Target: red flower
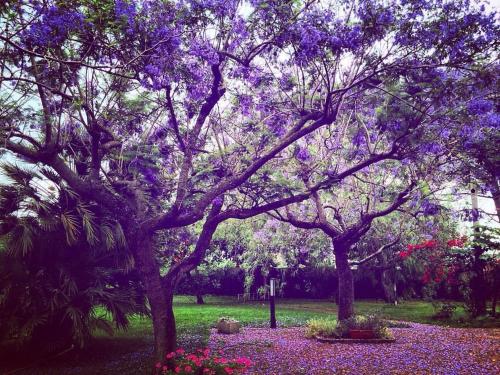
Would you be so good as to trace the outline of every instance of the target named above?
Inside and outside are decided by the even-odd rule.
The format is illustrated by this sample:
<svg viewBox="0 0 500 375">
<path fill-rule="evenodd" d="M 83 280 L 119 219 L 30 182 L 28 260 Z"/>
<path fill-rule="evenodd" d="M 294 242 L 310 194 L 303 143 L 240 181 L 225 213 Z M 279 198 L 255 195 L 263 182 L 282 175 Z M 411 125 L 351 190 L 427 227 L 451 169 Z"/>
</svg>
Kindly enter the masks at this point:
<svg viewBox="0 0 500 375">
<path fill-rule="evenodd" d="M 463 247 L 466 241 L 467 241 L 467 237 L 461 237 L 463 238 L 452 239 L 448 241 L 447 242 L 448 247 Z"/>
<path fill-rule="evenodd" d="M 236 363 L 243 365 L 246 367 L 249 367 L 251 365 L 251 361 L 247 358 L 245 357 L 241 357 L 236 359 Z"/>
<path fill-rule="evenodd" d="M 224 369 L 227 374 L 233 374 L 234 370 L 233 369 L 229 367 L 225 367 Z"/>
</svg>

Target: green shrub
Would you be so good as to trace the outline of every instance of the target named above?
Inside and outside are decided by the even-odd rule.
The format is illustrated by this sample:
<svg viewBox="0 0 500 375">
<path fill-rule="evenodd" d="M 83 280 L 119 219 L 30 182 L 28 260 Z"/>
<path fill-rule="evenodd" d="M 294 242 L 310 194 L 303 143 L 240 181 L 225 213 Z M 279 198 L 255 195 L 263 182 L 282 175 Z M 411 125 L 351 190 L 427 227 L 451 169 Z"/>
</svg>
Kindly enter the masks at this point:
<svg viewBox="0 0 500 375">
<path fill-rule="evenodd" d="M 336 331 L 337 327 L 337 323 L 335 319 L 323 318 L 316 318 L 308 321 L 306 331 L 306 337 L 310 338 L 318 336 L 329 337 L 338 337 Z"/>
<path fill-rule="evenodd" d="M 442 302 L 436 301 L 432 303 L 435 313 L 432 317 L 433 319 L 440 320 L 444 320 L 451 319 L 455 310 L 457 307 L 457 305 L 450 302 Z"/>
<path fill-rule="evenodd" d="M 409 328 L 413 327 L 408 323 L 399 321 L 394 321 L 388 320 L 390 321 L 386 321 L 387 327 L 390 328 Z"/>
<path fill-rule="evenodd" d="M 350 318 L 340 321 L 337 327 L 336 332 L 339 337 L 348 337 L 350 330 L 358 329 L 359 330 L 373 330 L 376 338 L 383 339 L 392 338 L 392 333 L 388 330 L 387 326 L 387 322 L 383 320 L 379 317 L 375 315 L 356 315 Z"/>
</svg>

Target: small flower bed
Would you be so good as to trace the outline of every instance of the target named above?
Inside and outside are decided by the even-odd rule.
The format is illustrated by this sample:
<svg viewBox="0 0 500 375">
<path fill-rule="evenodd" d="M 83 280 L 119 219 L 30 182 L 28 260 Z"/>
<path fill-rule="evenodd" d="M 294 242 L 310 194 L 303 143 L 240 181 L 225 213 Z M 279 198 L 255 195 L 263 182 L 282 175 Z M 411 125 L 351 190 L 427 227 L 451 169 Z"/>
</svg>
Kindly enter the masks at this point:
<svg viewBox="0 0 500 375">
<path fill-rule="evenodd" d="M 318 336 L 327 337 L 337 337 L 337 322 L 335 319 L 321 318 L 317 318 L 315 319 L 310 319 L 307 323 L 306 333 L 306 337 L 310 338 L 314 338 Z"/>
<path fill-rule="evenodd" d="M 155 365 L 155 375 L 185 374 L 220 375 L 235 375 L 245 373 L 251 365 L 251 361 L 245 357 L 241 357 L 234 359 L 227 359 L 222 356 L 211 353 L 209 349 L 199 349 L 194 353 L 186 353 L 182 348 L 167 354 L 165 363 L 159 362 Z"/>
<path fill-rule="evenodd" d="M 387 323 L 381 319 L 377 316 L 373 315 L 369 315 L 365 316 L 361 315 L 356 315 L 350 318 L 340 321 L 337 327 L 337 335 L 342 338 L 349 337 L 350 331 L 355 330 L 369 330 L 373 331 L 374 338 L 379 339 L 393 339 L 392 333 L 387 329 Z"/>
<path fill-rule="evenodd" d="M 387 323 L 378 317 L 373 315 L 365 316 L 357 315 L 337 323 L 334 319 L 313 319 L 307 322 L 306 337 L 315 337 L 319 336 L 329 338 L 349 338 L 351 330 L 368 330 L 373 331 L 374 339 L 393 339 L 392 333 L 387 329 Z"/>
</svg>

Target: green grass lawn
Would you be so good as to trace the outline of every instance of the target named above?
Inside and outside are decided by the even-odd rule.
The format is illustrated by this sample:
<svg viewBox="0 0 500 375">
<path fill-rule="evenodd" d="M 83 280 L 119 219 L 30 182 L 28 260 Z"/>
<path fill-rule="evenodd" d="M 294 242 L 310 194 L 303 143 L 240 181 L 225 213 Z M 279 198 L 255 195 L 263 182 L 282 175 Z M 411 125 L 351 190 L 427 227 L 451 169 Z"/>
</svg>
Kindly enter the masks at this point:
<svg viewBox="0 0 500 375">
<path fill-rule="evenodd" d="M 89 348 L 79 353 L 70 353 L 36 367 L 16 372 L 15 374 L 108 374 L 147 374 L 151 364 L 152 343 L 150 318 L 133 316 L 128 331 L 118 332 L 111 338 L 103 333 L 98 332 Z M 258 302 L 241 304 L 231 297 L 205 297 L 206 305 L 196 305 L 193 297 L 177 296 L 174 307 L 178 330 L 179 345 L 187 349 L 203 347 L 208 339 L 210 327 L 213 327 L 218 318 L 224 316 L 234 317 L 246 326 L 267 326 L 269 322 L 269 310 L 267 304 Z M 298 300 L 280 299 L 277 304 L 277 323 L 282 326 L 303 326 L 310 318 L 336 316 L 337 309 L 334 303 L 322 300 Z M 419 301 L 405 302 L 397 306 L 371 301 L 358 301 L 355 305 L 356 313 L 377 313 L 383 317 L 390 319 L 437 324 L 430 318 L 434 312 L 431 303 Z M 465 317 L 465 312 L 459 308 L 455 314 L 454 320 L 440 323 L 455 326 L 467 326 L 472 324 L 458 320 Z M 30 365 L 24 362 L 21 357 L 11 355 L 9 370 Z M 498 321 L 484 320 L 472 323 L 477 326 L 498 326 Z M 0 356 L 0 363 L 6 362 Z M 0 364 L 0 374 L 4 371 Z"/>
</svg>

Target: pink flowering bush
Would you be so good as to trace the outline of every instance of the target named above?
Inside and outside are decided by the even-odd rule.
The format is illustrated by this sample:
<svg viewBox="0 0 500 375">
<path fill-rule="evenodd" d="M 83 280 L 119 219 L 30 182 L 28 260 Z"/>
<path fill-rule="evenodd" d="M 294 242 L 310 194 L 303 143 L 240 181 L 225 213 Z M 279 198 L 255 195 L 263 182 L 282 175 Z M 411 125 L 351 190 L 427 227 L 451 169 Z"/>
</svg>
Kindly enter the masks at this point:
<svg viewBox="0 0 500 375">
<path fill-rule="evenodd" d="M 209 349 L 199 349 L 194 353 L 186 353 L 182 348 L 167 354 L 164 363 L 158 362 L 155 366 L 155 375 L 183 374 L 224 375 L 232 374 L 235 375 L 245 373 L 252 363 L 248 358 L 242 357 L 234 359 L 228 359 L 214 353 L 211 353 Z"/>
</svg>

